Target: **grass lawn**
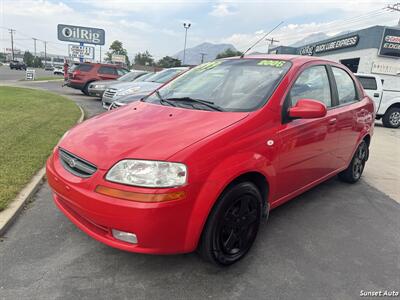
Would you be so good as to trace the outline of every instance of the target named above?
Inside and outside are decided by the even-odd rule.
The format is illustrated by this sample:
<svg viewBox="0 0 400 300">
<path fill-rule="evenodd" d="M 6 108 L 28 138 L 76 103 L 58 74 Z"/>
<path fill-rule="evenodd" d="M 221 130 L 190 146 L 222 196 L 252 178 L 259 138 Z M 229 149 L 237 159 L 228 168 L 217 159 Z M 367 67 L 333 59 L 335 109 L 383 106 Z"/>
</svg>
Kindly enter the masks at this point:
<svg viewBox="0 0 400 300">
<path fill-rule="evenodd" d="M 37 171 L 44 165 L 47 158 L 58 141 L 64 133 L 75 124 L 80 115 L 80 110 L 73 102 L 64 97 L 48 92 L 30 89 L 10 87 L 0 87 L 0 211 L 5 209 L 9 203 L 17 194 L 30 180 Z"/>
<path fill-rule="evenodd" d="M 55 76 L 47 76 L 37 77 L 33 80 L 36 81 L 45 81 L 56 80 L 60 80 L 60 81 L 64 79 L 64 77 L 63 76 L 59 76 L 53 75 Z M 30 80 L 22 79 L 19 81 L 28 81 Z"/>
</svg>

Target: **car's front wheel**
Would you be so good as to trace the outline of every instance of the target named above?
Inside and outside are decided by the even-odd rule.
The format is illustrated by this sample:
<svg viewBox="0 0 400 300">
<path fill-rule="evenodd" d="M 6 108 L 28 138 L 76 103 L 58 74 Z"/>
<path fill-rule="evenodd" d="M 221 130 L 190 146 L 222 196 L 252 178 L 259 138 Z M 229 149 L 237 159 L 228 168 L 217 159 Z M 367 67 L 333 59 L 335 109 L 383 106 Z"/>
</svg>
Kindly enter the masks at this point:
<svg viewBox="0 0 400 300">
<path fill-rule="evenodd" d="M 203 258 L 217 265 L 231 265 L 244 257 L 251 247 L 256 237 L 259 228 L 262 215 L 262 208 L 263 206 L 261 194 L 255 185 L 250 182 L 241 182 L 227 189 L 218 200 L 209 216 L 203 232 L 199 246 L 198 251 Z"/>
<path fill-rule="evenodd" d="M 339 178 L 343 181 L 350 183 L 354 183 L 358 181 L 360 179 L 364 169 L 366 161 L 367 161 L 369 155 L 369 151 L 368 144 L 363 140 L 359 145 L 347 169 L 339 173 Z"/>
<path fill-rule="evenodd" d="M 386 113 L 384 115 L 382 119 L 382 122 L 385 127 L 392 128 L 396 128 L 400 127 L 400 108 L 396 107 L 391 107 L 393 108 L 388 109 Z"/>
</svg>

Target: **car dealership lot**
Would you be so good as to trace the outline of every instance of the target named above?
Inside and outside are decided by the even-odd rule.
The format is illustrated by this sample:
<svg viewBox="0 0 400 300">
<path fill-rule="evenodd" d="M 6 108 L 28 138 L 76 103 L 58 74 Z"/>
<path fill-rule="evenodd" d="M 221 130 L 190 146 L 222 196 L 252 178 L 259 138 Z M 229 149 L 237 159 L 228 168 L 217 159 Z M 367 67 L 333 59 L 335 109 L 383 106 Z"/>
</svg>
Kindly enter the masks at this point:
<svg viewBox="0 0 400 300">
<path fill-rule="evenodd" d="M 398 154 L 387 155 L 386 148 L 399 149 L 399 131 L 377 127 L 371 150 L 371 161 L 367 163 L 365 177 L 358 184 L 348 185 L 333 179 L 317 187 L 273 211 L 267 224 L 263 224 L 254 248 L 244 260 L 227 269 L 216 268 L 203 262 L 195 254 L 168 256 L 150 256 L 128 253 L 110 248 L 91 239 L 70 223 L 54 205 L 47 184 L 43 185 L 32 202 L 3 238 L 0 244 L 0 298 L 92 298 L 96 297 L 107 298 L 210 298 L 243 299 L 290 298 L 295 299 L 318 298 L 332 298 L 341 299 L 358 298 L 361 290 L 395 289 L 399 287 L 400 258 L 400 217 L 400 205 L 378 190 L 387 190 L 380 187 L 379 178 L 375 180 L 369 172 L 373 170 L 375 175 L 380 166 L 393 165 L 393 160 L 398 163 Z M 78 91 L 60 87 L 60 82 L 22 84 L 59 92 L 70 97 L 85 108 L 89 117 L 104 111 L 98 100 L 84 96 Z M 388 177 L 395 182 L 397 173 L 391 173 Z M 387 174 L 385 167 L 380 167 L 381 175 Z M 379 157 L 374 153 L 383 153 Z M 386 135 L 391 137 L 381 139 Z"/>
</svg>

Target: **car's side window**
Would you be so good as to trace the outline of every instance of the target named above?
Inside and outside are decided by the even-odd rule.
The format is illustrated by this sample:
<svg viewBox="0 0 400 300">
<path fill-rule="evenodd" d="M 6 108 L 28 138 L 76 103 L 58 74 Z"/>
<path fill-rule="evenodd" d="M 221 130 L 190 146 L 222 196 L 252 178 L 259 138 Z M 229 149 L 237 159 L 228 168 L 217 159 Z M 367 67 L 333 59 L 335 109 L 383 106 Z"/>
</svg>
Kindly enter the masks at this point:
<svg viewBox="0 0 400 300">
<path fill-rule="evenodd" d="M 332 100 L 329 79 L 325 66 L 313 66 L 303 71 L 297 79 L 291 89 L 290 94 L 290 101 L 291 106 L 295 106 L 298 100 L 303 99 L 311 99 L 319 101 L 323 103 L 328 107 L 332 107 Z"/>
<path fill-rule="evenodd" d="M 103 66 L 99 69 L 98 73 L 101 74 L 116 75 L 116 71 L 114 67 Z"/>
<path fill-rule="evenodd" d="M 358 100 L 357 94 L 354 82 L 353 80 L 347 72 L 341 69 L 336 67 L 332 67 L 332 71 L 335 78 L 337 89 L 338 91 L 339 105 L 343 105 L 344 104 L 353 102 L 357 100 Z"/>
</svg>

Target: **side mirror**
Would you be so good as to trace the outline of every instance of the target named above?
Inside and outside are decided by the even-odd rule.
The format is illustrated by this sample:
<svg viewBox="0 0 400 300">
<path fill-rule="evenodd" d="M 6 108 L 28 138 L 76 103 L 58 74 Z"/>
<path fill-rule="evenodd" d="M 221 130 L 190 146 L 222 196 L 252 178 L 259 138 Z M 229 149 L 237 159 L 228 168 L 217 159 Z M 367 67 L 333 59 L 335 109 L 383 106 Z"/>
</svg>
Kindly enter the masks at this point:
<svg viewBox="0 0 400 300">
<path fill-rule="evenodd" d="M 294 107 L 289 108 L 288 113 L 289 117 L 294 118 L 305 118 L 303 119 L 319 118 L 323 117 L 327 114 L 327 110 L 326 105 L 316 100 L 308 99 L 300 99 L 296 104 Z"/>
</svg>

